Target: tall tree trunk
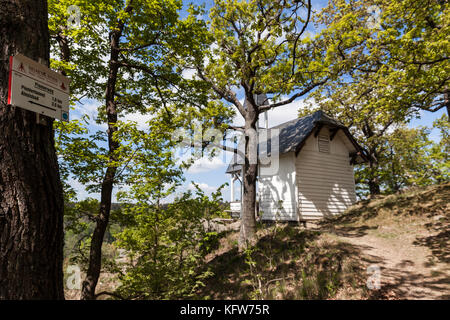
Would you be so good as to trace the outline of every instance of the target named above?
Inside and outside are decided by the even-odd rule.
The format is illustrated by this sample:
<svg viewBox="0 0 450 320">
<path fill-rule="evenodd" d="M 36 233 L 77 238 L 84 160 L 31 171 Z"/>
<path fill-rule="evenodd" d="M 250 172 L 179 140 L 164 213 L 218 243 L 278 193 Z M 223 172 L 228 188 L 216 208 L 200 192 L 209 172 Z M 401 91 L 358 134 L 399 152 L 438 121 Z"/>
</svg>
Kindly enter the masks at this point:
<svg viewBox="0 0 450 320">
<path fill-rule="evenodd" d="M 9 56 L 20 52 L 31 59 L 49 61 L 49 37 L 47 17 L 47 0 L 1 0 L 0 5 L 0 165 L 0 299 L 64 299 L 62 262 L 64 238 L 63 227 L 63 194 L 54 142 L 53 119 L 46 118 L 48 124 L 42 125 L 37 124 L 35 113 L 6 105 L 8 89 Z"/>
<path fill-rule="evenodd" d="M 380 186 L 376 178 L 377 177 L 373 177 L 368 181 L 369 191 L 371 196 L 375 196 L 380 194 L 381 193 Z"/>
<path fill-rule="evenodd" d="M 255 236 L 256 230 L 256 219 L 255 215 L 256 211 L 256 186 L 258 165 L 257 162 L 257 145 L 258 141 L 256 131 L 256 124 L 258 116 L 256 110 L 248 103 L 247 115 L 245 121 L 245 157 L 242 181 L 243 181 L 242 212 L 239 242 L 239 247 L 242 249 L 252 242 Z"/>
<path fill-rule="evenodd" d="M 84 300 L 90 300 L 95 299 L 95 289 L 97 284 L 101 269 L 102 246 L 105 234 L 109 221 L 115 176 L 118 168 L 114 165 L 109 164 L 104 177 L 101 189 L 101 196 L 99 213 L 96 219 L 96 226 L 93 233 L 91 241 L 90 250 L 89 264 L 86 276 L 82 288 L 82 294 L 81 298 Z M 115 91 L 118 69 L 117 61 L 119 52 L 116 48 L 118 47 L 120 36 L 115 32 L 112 38 L 111 47 L 111 66 L 109 72 L 106 94 L 106 107 L 108 123 L 109 163 L 116 163 L 115 153 L 119 145 L 113 136 L 117 129 L 116 125 L 118 117 L 115 101 Z"/>
<path fill-rule="evenodd" d="M 81 299 L 84 300 L 91 300 L 95 299 L 95 291 L 101 271 L 102 246 L 107 226 L 109 222 L 111 207 L 112 195 L 117 169 L 116 165 L 117 161 L 115 154 L 119 147 L 119 143 L 114 136 L 117 131 L 117 126 L 118 116 L 115 98 L 116 96 L 116 89 L 117 77 L 119 69 L 120 38 L 121 38 L 125 22 L 119 21 L 118 26 L 115 30 L 111 32 L 109 71 L 105 96 L 107 118 L 108 123 L 109 162 L 102 184 L 99 214 L 96 218 L 96 226 L 92 236 L 90 250 L 89 264 L 85 280 L 83 281 Z M 131 6 L 132 0 L 124 11 L 129 13 L 132 8 Z"/>
<path fill-rule="evenodd" d="M 380 184 L 378 178 L 379 174 L 377 168 L 377 163 L 371 160 L 369 162 L 369 170 L 370 174 L 368 182 L 369 191 L 371 196 L 375 196 L 380 194 L 381 193 Z M 371 156 L 375 155 L 372 151 Z"/>
</svg>

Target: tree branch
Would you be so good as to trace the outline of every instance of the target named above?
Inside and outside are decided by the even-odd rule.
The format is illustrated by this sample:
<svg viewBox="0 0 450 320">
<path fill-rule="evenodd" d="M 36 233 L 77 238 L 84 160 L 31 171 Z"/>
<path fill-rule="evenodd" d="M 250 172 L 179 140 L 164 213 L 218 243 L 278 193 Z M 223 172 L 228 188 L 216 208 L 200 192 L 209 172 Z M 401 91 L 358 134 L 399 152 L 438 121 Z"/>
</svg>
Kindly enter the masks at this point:
<svg viewBox="0 0 450 320">
<path fill-rule="evenodd" d="M 119 294 L 105 291 L 103 291 L 95 295 L 95 299 L 96 299 L 101 296 L 103 295 L 107 295 L 121 300 L 130 300 L 128 299 L 127 299 Z"/>
<path fill-rule="evenodd" d="M 328 77 L 323 80 L 315 83 L 311 84 L 302 90 L 302 91 L 295 94 L 288 99 L 286 100 L 271 104 L 267 105 L 263 105 L 258 107 L 259 112 L 263 112 L 280 106 L 288 104 L 292 102 L 299 97 L 300 97 L 306 94 L 318 86 L 325 84 L 328 80 L 329 79 Z"/>
<path fill-rule="evenodd" d="M 294 42 L 293 51 L 292 70 L 292 74 L 295 74 L 295 69 L 296 51 L 297 43 L 302 34 L 304 33 L 309 23 L 311 12 L 311 0 L 308 0 L 308 8 L 307 19 L 303 26 L 301 31 L 300 32 L 297 36 Z"/>
<path fill-rule="evenodd" d="M 197 66 L 197 71 L 200 78 L 204 81 L 210 84 L 213 90 L 222 98 L 236 106 L 236 107 L 243 117 L 245 117 L 246 111 L 243 106 L 237 98 L 235 94 L 235 93 L 228 89 L 218 87 L 212 80 L 205 76 L 201 68 Z"/>
</svg>

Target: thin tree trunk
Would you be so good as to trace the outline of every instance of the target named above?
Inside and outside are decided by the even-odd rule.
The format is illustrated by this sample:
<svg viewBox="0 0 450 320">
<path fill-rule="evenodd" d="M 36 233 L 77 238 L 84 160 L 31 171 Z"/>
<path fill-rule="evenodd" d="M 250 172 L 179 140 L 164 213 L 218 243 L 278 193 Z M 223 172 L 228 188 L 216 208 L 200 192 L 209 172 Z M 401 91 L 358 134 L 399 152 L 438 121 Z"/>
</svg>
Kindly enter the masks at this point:
<svg viewBox="0 0 450 320">
<path fill-rule="evenodd" d="M 368 184 L 370 196 L 378 196 L 381 192 L 379 180 L 378 163 L 378 159 L 379 149 L 375 146 L 373 146 L 368 149 L 369 155 L 369 175 L 367 184 Z M 365 126 L 363 126 L 362 130 L 366 138 L 369 139 L 374 136 L 374 132 L 367 122 Z"/>
<path fill-rule="evenodd" d="M 380 194 L 381 193 L 380 186 L 376 178 L 374 177 L 373 177 L 368 181 L 369 191 L 371 196 L 375 196 Z"/>
<path fill-rule="evenodd" d="M 91 300 L 95 299 L 95 291 L 101 271 L 102 246 L 107 226 L 109 222 L 111 207 L 112 195 L 117 167 L 116 165 L 111 165 L 111 163 L 116 163 L 116 158 L 115 153 L 119 147 L 118 141 L 113 137 L 115 132 L 117 132 L 117 123 L 118 117 L 115 99 L 117 76 L 119 68 L 118 64 L 120 41 L 124 25 L 123 23 L 119 23 L 119 28 L 112 32 L 111 41 L 110 66 L 107 84 L 106 95 L 106 111 L 108 122 L 109 164 L 102 182 L 100 208 L 99 213 L 96 219 L 96 226 L 93 233 L 91 241 L 89 264 L 85 280 L 83 281 L 81 299 L 84 300 Z"/>
<path fill-rule="evenodd" d="M 369 168 L 370 176 L 368 182 L 369 191 L 371 196 L 376 196 L 380 194 L 381 192 L 378 176 L 377 164 L 372 161 L 369 161 Z"/>
<path fill-rule="evenodd" d="M 63 227 L 63 194 L 54 142 L 53 120 L 47 117 L 45 126 L 37 124 L 35 113 L 6 105 L 8 89 L 9 56 L 19 52 L 37 61 L 49 61 L 49 42 L 47 0 L 2 0 L 0 4 L 0 158 L 0 299 L 64 299 L 62 262 L 64 238 Z"/>
</svg>

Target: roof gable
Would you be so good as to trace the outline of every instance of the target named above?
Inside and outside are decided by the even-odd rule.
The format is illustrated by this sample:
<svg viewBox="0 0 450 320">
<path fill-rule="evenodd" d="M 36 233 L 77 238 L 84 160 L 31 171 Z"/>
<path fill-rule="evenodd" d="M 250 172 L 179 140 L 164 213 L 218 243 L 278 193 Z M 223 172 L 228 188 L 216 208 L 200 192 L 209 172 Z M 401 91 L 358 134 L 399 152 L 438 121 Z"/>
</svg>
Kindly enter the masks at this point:
<svg viewBox="0 0 450 320">
<path fill-rule="evenodd" d="M 358 150 L 362 152 L 361 156 L 364 161 L 364 156 L 362 149 L 356 142 L 349 132 L 347 127 L 346 127 L 340 122 L 333 119 L 320 110 L 309 115 L 296 119 L 287 122 L 271 128 L 268 130 L 279 129 L 279 153 L 282 154 L 290 152 L 299 152 L 306 139 L 314 132 L 316 127 L 326 125 L 337 128 L 342 129 L 346 135 L 355 147 Z M 241 162 L 236 153 L 226 171 L 226 173 L 230 173 L 240 171 L 242 168 Z M 271 154 L 271 140 L 269 137 L 267 144 L 267 153 Z M 243 141 L 241 138 L 240 145 Z"/>
<path fill-rule="evenodd" d="M 319 110 L 314 113 L 304 117 L 292 120 L 272 128 L 280 130 L 279 138 L 279 142 L 280 148 L 279 150 L 280 154 L 296 151 L 296 149 L 311 133 L 315 127 L 319 124 L 328 124 L 334 126 L 345 128 L 345 126 L 339 122 L 333 119 L 326 115 L 323 111 Z"/>
</svg>

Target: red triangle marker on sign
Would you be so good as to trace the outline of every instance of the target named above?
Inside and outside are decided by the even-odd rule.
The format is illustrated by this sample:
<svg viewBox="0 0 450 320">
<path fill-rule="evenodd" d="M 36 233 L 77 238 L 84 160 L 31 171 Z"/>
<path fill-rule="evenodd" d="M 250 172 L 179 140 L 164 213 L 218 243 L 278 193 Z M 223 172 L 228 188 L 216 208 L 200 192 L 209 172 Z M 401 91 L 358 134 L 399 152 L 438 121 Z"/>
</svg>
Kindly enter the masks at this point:
<svg viewBox="0 0 450 320">
<path fill-rule="evenodd" d="M 17 54 L 10 57 L 8 81 L 8 105 L 11 105 L 56 119 L 64 121 L 69 121 L 70 104 L 70 79 L 51 69 L 45 65 L 37 62 L 21 54 Z"/>
</svg>

